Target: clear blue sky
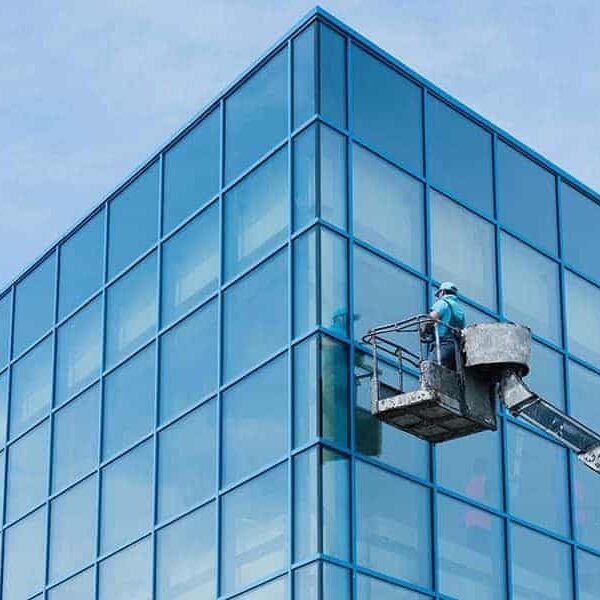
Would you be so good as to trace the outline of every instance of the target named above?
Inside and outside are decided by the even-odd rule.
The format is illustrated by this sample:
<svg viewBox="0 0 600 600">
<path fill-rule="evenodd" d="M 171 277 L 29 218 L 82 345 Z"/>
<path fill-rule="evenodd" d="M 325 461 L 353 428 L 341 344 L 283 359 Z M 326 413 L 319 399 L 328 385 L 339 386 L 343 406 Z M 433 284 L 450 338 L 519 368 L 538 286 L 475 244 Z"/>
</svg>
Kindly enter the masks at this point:
<svg viewBox="0 0 600 600">
<path fill-rule="evenodd" d="M 0 285 L 4 285 L 118 184 L 129 173 L 315 4 L 309 1 L 105 0 L 101 3 L 90 0 L 3 0 L 0 4 Z M 469 106 L 508 131 L 595 189 L 600 189 L 600 2 L 596 0 L 444 0 L 323 0 L 322 6 Z"/>
</svg>

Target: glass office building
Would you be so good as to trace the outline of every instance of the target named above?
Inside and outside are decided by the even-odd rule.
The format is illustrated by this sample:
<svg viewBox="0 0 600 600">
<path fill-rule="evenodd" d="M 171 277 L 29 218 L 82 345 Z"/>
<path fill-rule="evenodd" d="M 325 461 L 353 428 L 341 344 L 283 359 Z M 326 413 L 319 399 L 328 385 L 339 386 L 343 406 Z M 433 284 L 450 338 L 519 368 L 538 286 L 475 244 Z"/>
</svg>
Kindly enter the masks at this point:
<svg viewBox="0 0 600 600">
<path fill-rule="evenodd" d="M 369 412 L 370 357 L 360 339 L 369 327 L 425 311 L 440 280 L 457 281 L 470 322 L 510 319 L 531 326 L 534 335 L 532 384 L 550 401 L 600 430 L 600 261 L 600 197 L 319 9 L 315 9 L 249 70 L 0 296 L 0 482 L 3 600 L 225 600 L 334 600 L 481 599 L 592 600 L 600 596 L 600 478 L 577 463 L 573 455 L 525 424 L 501 413 L 498 430 L 434 447 L 374 421 Z M 416 385 L 415 372 L 406 371 L 407 385 Z M 394 377 L 393 369 L 383 365 L 383 377 Z"/>
</svg>

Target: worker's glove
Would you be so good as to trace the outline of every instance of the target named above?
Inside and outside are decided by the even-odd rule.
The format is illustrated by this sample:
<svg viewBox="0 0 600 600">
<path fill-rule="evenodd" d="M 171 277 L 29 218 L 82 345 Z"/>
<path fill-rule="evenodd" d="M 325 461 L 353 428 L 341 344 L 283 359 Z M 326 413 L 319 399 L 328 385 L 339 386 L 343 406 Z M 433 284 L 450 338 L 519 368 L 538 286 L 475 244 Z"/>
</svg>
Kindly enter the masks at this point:
<svg viewBox="0 0 600 600">
<path fill-rule="evenodd" d="M 433 337 L 434 329 L 434 325 L 432 321 L 428 321 L 420 324 L 419 334 L 421 342 L 426 343 L 432 341 Z"/>
</svg>

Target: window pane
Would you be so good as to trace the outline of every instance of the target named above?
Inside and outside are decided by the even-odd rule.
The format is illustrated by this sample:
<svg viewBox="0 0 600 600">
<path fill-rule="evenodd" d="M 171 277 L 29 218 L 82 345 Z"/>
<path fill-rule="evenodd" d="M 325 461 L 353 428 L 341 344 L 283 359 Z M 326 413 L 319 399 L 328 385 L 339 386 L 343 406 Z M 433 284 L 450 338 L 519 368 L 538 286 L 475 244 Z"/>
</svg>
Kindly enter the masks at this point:
<svg viewBox="0 0 600 600">
<path fill-rule="evenodd" d="M 10 411 L 10 421 L 9 430 L 11 439 L 47 414 L 52 401 L 52 392 L 53 350 L 52 337 L 49 336 L 14 365 L 12 373 Z"/>
<path fill-rule="evenodd" d="M 320 276 L 321 306 L 321 323 L 325 326 L 337 331 L 342 335 L 346 335 L 349 326 L 348 311 L 348 252 L 346 239 L 332 233 L 324 228 L 320 228 L 320 238 L 321 254 L 320 259 L 321 272 Z"/>
<path fill-rule="evenodd" d="M 95 600 L 94 586 L 94 568 L 91 568 L 79 575 L 70 579 L 66 582 L 48 591 L 48 600 Z"/>
<path fill-rule="evenodd" d="M 508 433 L 510 497 L 512 511 L 520 517 L 557 532 L 568 535 L 567 468 L 567 453 L 565 449 L 517 426 L 509 424 Z M 544 502 L 540 502 L 540 498 L 545 498 Z"/>
<path fill-rule="evenodd" d="M 219 258 L 219 205 L 215 203 L 205 210 L 182 230 L 164 244 L 162 256 L 162 295 L 161 314 L 162 324 L 165 325 L 184 314 L 217 290 L 218 282 Z"/>
<path fill-rule="evenodd" d="M 493 214 L 493 205 L 492 140 L 490 133 L 455 111 L 443 102 L 428 95 L 428 127 L 429 173 L 433 182 L 444 190 L 484 212 Z"/>
<path fill-rule="evenodd" d="M 8 292 L 0 299 L 0 366 L 2 367 L 9 362 L 9 358 L 10 347 L 11 327 L 12 293 Z"/>
<path fill-rule="evenodd" d="M 229 181 L 251 165 L 286 136 L 288 127 L 287 50 L 282 50 L 248 80 L 231 96 L 226 101 L 225 126 L 225 166 L 226 180 Z"/>
<path fill-rule="evenodd" d="M 320 114 L 342 128 L 346 128 L 346 43 L 344 38 L 320 22 L 319 26 L 320 46 L 319 50 L 320 72 Z"/>
<path fill-rule="evenodd" d="M 298 336 L 317 326 L 317 228 L 312 228 L 308 232 L 293 241 L 294 279 L 293 285 L 294 289 L 294 336 Z"/>
<path fill-rule="evenodd" d="M 293 60 L 293 127 L 296 128 L 311 117 L 316 111 L 316 92 L 315 43 L 315 33 L 316 25 L 313 24 L 293 40 L 292 44 Z"/>
<path fill-rule="evenodd" d="M 295 562 L 307 559 L 319 552 L 318 512 L 320 503 L 319 496 L 319 485 L 317 472 L 320 453 L 314 447 L 295 456 L 293 460 L 294 476 L 294 499 L 293 516 L 294 538 L 293 558 Z"/>
<path fill-rule="evenodd" d="M 156 242 L 158 231 L 159 171 L 158 162 L 156 162 L 136 179 L 123 191 L 109 203 L 108 279 L 112 278 Z"/>
<path fill-rule="evenodd" d="M 495 235 L 493 226 L 440 194 L 431 191 L 432 249 L 432 264 L 433 276 L 440 281 L 451 280 L 458 284 L 461 292 L 489 308 L 496 309 Z"/>
<path fill-rule="evenodd" d="M 293 139 L 293 228 L 295 232 L 304 227 L 318 216 L 317 199 L 317 184 L 318 176 L 316 167 L 317 153 L 318 125 L 314 124 Z"/>
<path fill-rule="evenodd" d="M 366 150 L 355 144 L 353 150 L 354 234 L 414 268 L 424 271 L 424 191 L 421 183 Z"/>
<path fill-rule="evenodd" d="M 218 384 L 217 377 L 217 354 L 218 323 L 217 302 L 213 301 L 193 314 L 162 336 L 160 342 L 160 422 L 163 423 L 195 404 L 215 390 Z"/>
<path fill-rule="evenodd" d="M 288 198 L 287 149 L 284 148 L 249 175 L 226 194 L 224 204 L 224 244 L 225 278 L 231 278 L 262 258 L 286 239 L 288 223 Z"/>
<path fill-rule="evenodd" d="M 283 576 L 271 582 L 264 584 L 259 587 L 241 595 L 236 596 L 235 600 L 287 600 L 288 594 L 287 577 Z"/>
<path fill-rule="evenodd" d="M 6 522 L 11 521 L 23 514 L 43 501 L 47 497 L 48 477 L 48 422 L 46 421 L 40 425 L 13 444 L 8 451 L 8 465 L 6 503 Z"/>
<path fill-rule="evenodd" d="M 347 144 L 346 137 L 325 126 L 320 126 L 319 130 L 320 136 L 320 195 L 321 217 L 345 230 L 347 224 L 346 209 L 347 201 Z"/>
<path fill-rule="evenodd" d="M 215 508 L 213 503 L 157 532 L 157 564 L 156 568 L 157 586 L 156 600 L 192 600 L 192 598 L 215 598 Z"/>
<path fill-rule="evenodd" d="M 166 520 L 203 501 L 215 493 L 216 453 L 216 401 L 210 401 L 159 433 L 158 480 L 158 521 Z"/>
<path fill-rule="evenodd" d="M 428 489 L 359 461 L 357 467 L 357 561 L 363 566 L 425 586 L 430 586 L 431 572 L 430 498 Z M 401 499 L 401 511 L 397 502 L 390 502 L 391 497 Z"/>
<path fill-rule="evenodd" d="M 96 549 L 95 539 L 96 535 L 96 478 L 94 475 L 52 501 L 51 505 L 49 565 L 49 577 L 50 581 L 56 581 L 79 569 L 95 559 Z"/>
<path fill-rule="evenodd" d="M 0 446 L 4 445 L 6 441 L 7 418 L 8 402 L 8 370 L 0 375 Z"/>
<path fill-rule="evenodd" d="M 355 135 L 397 162 L 405 165 L 418 173 L 422 173 L 422 95 L 421 88 L 355 45 L 352 45 L 353 84 L 352 97 L 352 105 Z"/>
<path fill-rule="evenodd" d="M 248 475 L 285 454 L 287 449 L 288 415 L 288 358 L 287 353 L 263 367 L 224 392 L 222 399 L 223 439 L 222 475 L 223 485 L 228 485 Z"/>
<path fill-rule="evenodd" d="M 348 457 L 333 451 L 323 448 L 321 454 L 321 469 L 322 511 L 322 523 L 323 531 L 322 535 L 323 553 L 345 560 L 350 561 L 350 465 Z"/>
<path fill-rule="evenodd" d="M 282 252 L 253 271 L 226 291 L 223 298 L 224 356 L 224 371 L 226 380 L 240 374 L 284 345 L 288 337 L 287 280 L 287 252 Z"/>
<path fill-rule="evenodd" d="M 155 348 L 153 343 L 110 374 L 105 380 L 103 407 L 103 437 L 102 454 L 105 459 L 123 450 L 150 432 L 155 422 L 154 414 L 155 398 Z"/>
<path fill-rule="evenodd" d="M 104 245 L 105 211 L 102 210 L 60 246 L 59 293 L 59 319 L 63 318 L 99 289 L 103 282 L 104 272 Z"/>
<path fill-rule="evenodd" d="M 504 233 L 502 239 L 502 263 L 505 312 L 508 319 L 530 326 L 533 331 L 557 344 L 561 342 L 560 305 L 560 296 L 557 265 L 542 255 Z"/>
<path fill-rule="evenodd" d="M 532 341 L 531 350 L 530 366 L 531 370 L 526 380 L 527 385 L 537 394 L 564 411 L 564 375 L 562 355 L 535 341 Z"/>
<path fill-rule="evenodd" d="M 505 587 L 504 524 L 502 520 L 488 513 L 444 496 L 439 496 L 440 524 L 440 551 L 441 589 L 444 593 L 458 597 L 462 600 L 504 600 L 506 596 Z"/>
<path fill-rule="evenodd" d="M 520 233 L 533 242 L 553 253 L 557 253 L 557 229 L 555 176 L 503 142 L 498 142 L 497 162 L 500 218 L 505 225 Z"/>
<path fill-rule="evenodd" d="M 164 154 L 164 192 L 163 229 L 165 233 L 216 195 L 219 191 L 220 113 L 218 108 L 206 117 Z"/>
<path fill-rule="evenodd" d="M 321 396 L 321 436 L 343 446 L 348 446 L 348 402 L 349 398 L 348 379 L 349 362 L 347 345 L 322 335 L 320 342 L 321 346 L 320 390 Z"/>
<path fill-rule="evenodd" d="M 107 367 L 113 365 L 152 337 L 155 331 L 156 323 L 156 255 L 154 253 L 107 290 L 107 310 L 106 357 Z"/>
<path fill-rule="evenodd" d="M 103 554 L 115 549 L 142 534 L 150 528 L 152 516 L 152 482 L 153 460 L 152 442 L 149 441 L 133 450 L 104 469 L 102 473 L 101 530 L 101 553 Z"/>
<path fill-rule="evenodd" d="M 351 574 L 349 570 L 330 563 L 317 561 L 295 570 L 293 574 L 294 578 L 294 600 L 352 600 L 352 593 Z"/>
<path fill-rule="evenodd" d="M 580 551 L 577 553 L 578 559 L 579 600 L 595 600 L 600 586 L 600 558 L 586 552 Z"/>
<path fill-rule="evenodd" d="M 13 357 L 18 355 L 51 328 L 54 318 L 54 301 L 55 269 L 56 255 L 53 253 L 15 287 L 15 301 Z"/>
<path fill-rule="evenodd" d="M 102 298 L 98 298 L 62 325 L 58 331 L 57 344 L 57 373 L 55 405 L 59 405 L 98 378 L 100 374 L 102 366 Z"/>
<path fill-rule="evenodd" d="M 287 465 L 282 465 L 274 469 L 227 494 L 222 500 L 221 565 L 221 592 L 227 594 L 269 574 L 285 568 L 288 560 Z"/>
<path fill-rule="evenodd" d="M 424 600 L 429 597 L 391 584 L 362 574 L 358 574 L 357 581 L 357 600 Z"/>
<path fill-rule="evenodd" d="M 293 419 L 294 435 L 294 447 L 299 447 L 311 441 L 318 435 L 317 428 L 317 399 L 318 389 L 317 362 L 318 350 L 317 337 L 313 337 L 294 347 L 293 352 L 294 404 L 294 415 Z"/>
<path fill-rule="evenodd" d="M 53 480 L 52 491 L 56 492 L 95 468 L 98 460 L 98 431 L 100 390 L 98 384 L 55 413 L 53 436 L 53 465 L 52 470 Z"/>
<path fill-rule="evenodd" d="M 520 526 L 512 525 L 512 578 L 513 584 L 512 597 L 516 600 L 528 600 L 532 598 L 539 600 L 568 600 L 572 598 L 571 554 L 568 546 Z"/>
<path fill-rule="evenodd" d="M 101 562 L 99 568 L 99 600 L 149 600 L 152 596 L 152 570 L 151 566 L 152 558 L 152 545 L 148 538 Z"/>
</svg>

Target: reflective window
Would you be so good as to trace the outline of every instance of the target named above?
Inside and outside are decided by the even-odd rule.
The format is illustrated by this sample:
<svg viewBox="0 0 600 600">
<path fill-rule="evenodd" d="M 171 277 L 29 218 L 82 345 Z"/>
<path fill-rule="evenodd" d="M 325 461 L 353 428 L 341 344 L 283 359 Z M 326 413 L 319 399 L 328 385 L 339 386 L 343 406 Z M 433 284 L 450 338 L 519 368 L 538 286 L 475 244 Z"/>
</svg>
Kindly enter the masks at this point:
<svg viewBox="0 0 600 600">
<path fill-rule="evenodd" d="M 48 420 L 40 425 L 9 447 L 8 454 L 8 463 L 6 501 L 6 522 L 10 522 L 34 507 L 46 498 L 48 483 Z"/>
<path fill-rule="evenodd" d="M 102 452 L 104 460 L 123 450 L 150 432 L 155 422 L 154 412 L 155 400 L 155 349 L 153 344 L 129 360 L 105 378 L 103 406 L 103 431 Z"/>
<path fill-rule="evenodd" d="M 550 252 L 557 253 L 557 227 L 555 178 L 550 172 L 539 166 L 524 155 L 506 144 L 500 141 L 497 148 L 497 163 L 500 216 L 504 224 Z"/>
<path fill-rule="evenodd" d="M 596 431 L 600 431 L 600 405 L 597 401 L 597 391 L 600 386 L 600 376 L 570 360 L 569 365 L 569 383 L 570 405 L 571 414 L 592 429 Z"/>
<path fill-rule="evenodd" d="M 277 579 L 252 590 L 249 592 L 236 596 L 236 600 L 287 600 L 288 596 L 288 592 L 287 577 L 284 576 Z"/>
<path fill-rule="evenodd" d="M 596 600 L 597 594 L 600 587 L 600 557 L 581 551 L 577 551 L 578 565 L 578 572 L 579 594 L 578 596 L 580 600 Z"/>
<path fill-rule="evenodd" d="M 218 333 L 217 301 L 213 301 L 187 318 L 160 338 L 160 422 L 164 423 L 186 409 L 192 406 L 214 391 L 218 385 L 217 376 L 217 364 L 218 356 L 216 344 Z"/>
<path fill-rule="evenodd" d="M 314 439 L 318 435 L 317 428 L 317 417 L 318 409 L 317 405 L 318 383 L 317 369 L 318 351 L 317 337 L 312 337 L 293 348 L 294 414 L 293 418 L 294 438 L 294 446 L 299 447 Z"/>
<path fill-rule="evenodd" d="M 407 589 L 396 586 L 387 582 L 370 577 L 362 574 L 358 574 L 357 579 L 357 600 L 424 600 L 429 597 Z"/>
<path fill-rule="evenodd" d="M 317 259 L 317 228 L 313 228 L 293 241 L 293 250 L 294 272 L 293 291 L 294 297 L 293 308 L 294 336 L 298 336 L 316 327 L 318 318 L 317 309 L 317 268 L 318 264 Z"/>
<path fill-rule="evenodd" d="M 349 570 L 331 563 L 316 561 L 294 571 L 294 600 L 313 600 L 317 598 L 324 600 L 350 600 L 352 596 L 351 574 Z"/>
<path fill-rule="evenodd" d="M 461 293 L 492 309 L 496 308 L 495 234 L 493 226 L 440 194 L 431 191 L 432 267 L 433 275 L 438 281 L 450 280 L 458 283 Z"/>
<path fill-rule="evenodd" d="M 57 344 L 57 369 L 55 405 L 59 405 L 99 377 L 102 366 L 102 298 L 98 298 L 62 325 L 58 331 Z"/>
<path fill-rule="evenodd" d="M 319 532 L 318 513 L 320 504 L 318 475 L 319 455 L 318 449 L 314 447 L 293 457 L 294 479 L 294 496 L 293 518 L 294 536 L 293 559 L 297 562 L 308 558 L 319 552 Z"/>
<path fill-rule="evenodd" d="M 502 263 L 505 312 L 508 319 L 530 326 L 534 332 L 558 344 L 561 340 L 560 297 L 558 265 L 539 253 L 506 234 L 502 234 Z"/>
<path fill-rule="evenodd" d="M 288 335 L 287 300 L 287 252 L 281 252 L 273 258 L 253 271 L 226 291 L 223 298 L 224 356 L 224 368 L 225 380 L 240 374 L 284 345 Z"/>
<path fill-rule="evenodd" d="M 361 462 L 357 462 L 357 477 L 356 507 L 357 515 L 357 561 L 363 566 L 425 586 L 430 586 L 431 568 L 430 498 L 428 489 Z M 390 498 L 401 498 L 402 511 L 397 503 L 390 502 Z"/>
<path fill-rule="evenodd" d="M 569 546 L 518 525 L 513 525 L 511 546 L 512 552 L 512 597 L 516 600 L 528 600 L 532 598 L 539 600 L 568 600 L 572 598 L 571 551 Z"/>
<path fill-rule="evenodd" d="M 4 520 L 2 516 L 4 508 L 5 488 L 5 457 L 4 452 L 0 452 L 0 526 Z M 0 537 L 0 543 L 1 541 L 1 535 Z"/>
<path fill-rule="evenodd" d="M 96 466 L 98 459 L 98 431 L 100 390 L 97 384 L 54 414 L 52 471 L 53 481 L 52 487 L 53 493 L 61 489 L 90 471 Z"/>
<path fill-rule="evenodd" d="M 216 401 L 210 401 L 159 433 L 158 480 L 157 512 L 159 521 L 166 520 L 203 501 L 215 493 L 216 438 Z"/>
<path fill-rule="evenodd" d="M 107 294 L 106 357 L 107 367 L 119 361 L 152 337 L 155 331 L 156 323 L 156 257 L 154 253 L 108 289 Z"/>
<path fill-rule="evenodd" d="M 8 370 L 0 375 L 0 446 L 4 445 L 6 441 L 7 418 L 8 402 Z"/>
<path fill-rule="evenodd" d="M 52 501 L 50 508 L 49 575 L 50 581 L 56 581 L 79 569 L 95 559 L 96 547 L 95 541 L 96 535 L 96 477 L 92 476 Z"/>
<path fill-rule="evenodd" d="M 220 138 L 220 111 L 216 109 L 191 130 L 164 154 L 164 180 L 163 229 L 165 233 L 216 195 L 219 190 Z"/>
<path fill-rule="evenodd" d="M 103 209 L 60 246 L 59 291 L 59 319 L 63 318 L 99 289 L 103 282 L 104 272 L 104 246 L 105 212 Z"/>
<path fill-rule="evenodd" d="M 3 366 L 8 363 L 9 359 L 11 338 L 11 322 L 12 300 L 12 294 L 8 291 L 0 300 L 0 366 Z"/>
<path fill-rule="evenodd" d="M 195 598 L 215 598 L 215 510 L 214 503 L 211 504 L 162 529 L 157 533 L 156 600 L 185 600 Z"/>
<path fill-rule="evenodd" d="M 288 103 L 287 50 L 282 50 L 250 78 L 231 96 L 226 100 L 225 127 L 225 170 L 226 180 L 229 181 L 250 166 L 286 136 L 288 127 Z"/>
<path fill-rule="evenodd" d="M 110 557 L 99 565 L 99 600 L 149 600 L 152 596 L 152 546 L 151 539 L 147 538 Z"/>
<path fill-rule="evenodd" d="M 348 349 L 346 345 L 323 335 L 320 340 L 320 354 L 321 366 L 320 371 L 321 429 L 320 435 L 342 446 L 348 446 L 348 417 L 349 411 L 348 402 L 349 398 L 348 375 Z"/>
<path fill-rule="evenodd" d="M 285 568 L 288 558 L 287 466 L 284 464 L 254 479 L 224 496 L 222 502 L 221 555 L 221 592 L 227 594 L 269 574 Z"/>
<path fill-rule="evenodd" d="M 320 217 L 345 230 L 347 219 L 346 213 L 347 197 L 347 173 L 347 147 L 346 138 L 328 127 L 320 125 L 319 130 L 320 158 L 320 200 Z"/>
<path fill-rule="evenodd" d="M 510 505 L 512 512 L 522 518 L 536 523 L 546 528 L 568 535 L 568 516 L 567 453 L 565 449 L 517 426 L 509 424 L 508 431 Z M 540 497 L 545 499 L 543 503 L 539 501 Z"/>
<path fill-rule="evenodd" d="M 346 128 L 346 43 L 343 37 L 324 24 L 319 23 L 319 39 L 320 103 L 319 113 L 325 118 L 342 128 Z"/>
<path fill-rule="evenodd" d="M 325 326 L 337 331 L 342 335 L 346 334 L 349 326 L 348 311 L 348 252 L 346 239 L 331 232 L 324 228 L 320 228 L 320 261 L 321 323 Z"/>
<path fill-rule="evenodd" d="M 13 357 L 18 355 L 51 328 L 54 318 L 54 292 L 56 269 L 55 264 L 57 256 L 53 253 L 16 285 L 15 291 Z"/>
<path fill-rule="evenodd" d="M 414 268 L 424 271 L 424 191 L 421 183 L 358 145 L 353 146 L 353 194 L 354 234 Z"/>
<path fill-rule="evenodd" d="M 222 446 L 223 450 L 222 463 L 222 471 L 223 485 L 227 485 L 255 471 L 285 454 L 287 449 L 288 415 L 288 358 L 287 353 L 263 367 L 224 392 L 222 399 Z"/>
<path fill-rule="evenodd" d="M 600 506 L 598 502 L 600 495 L 600 481 L 598 475 L 578 460 L 573 460 L 574 487 L 575 517 L 577 536 L 580 542 L 597 548 L 600 547 Z"/>
<path fill-rule="evenodd" d="M 11 439 L 33 424 L 45 415 L 49 410 L 52 400 L 53 345 L 51 335 L 41 343 L 19 360 L 14 366 L 12 372 L 9 431 Z"/>
<path fill-rule="evenodd" d="M 316 74 L 315 59 L 316 25 L 313 24 L 295 38 L 292 43 L 293 85 L 293 125 L 294 129 L 310 118 L 316 111 Z"/>
<path fill-rule="evenodd" d="M 94 568 L 91 568 L 48 591 L 48 600 L 95 600 L 94 583 Z"/>
<path fill-rule="evenodd" d="M 289 213 L 288 204 L 287 149 L 284 148 L 254 171 L 227 193 L 224 200 L 224 269 L 226 278 L 231 278 L 262 258 L 286 239 Z"/>
<path fill-rule="evenodd" d="M 162 290 L 161 319 L 163 326 L 181 316 L 198 304 L 217 289 L 219 268 L 219 209 L 216 202 L 198 216 L 182 230 L 164 244 L 162 252 Z"/>
<path fill-rule="evenodd" d="M 150 528 L 152 516 L 152 482 L 153 458 L 152 441 L 143 444 L 103 469 L 102 473 L 101 526 L 101 554 L 109 552 L 142 534 Z"/>
<path fill-rule="evenodd" d="M 493 214 L 493 179 L 492 156 L 492 139 L 491 134 L 434 97 L 428 96 L 428 145 L 429 156 L 428 169 L 432 181 L 444 190 L 484 212 Z"/>
<path fill-rule="evenodd" d="M 321 473 L 322 513 L 322 550 L 325 554 L 337 557 L 344 560 L 350 560 L 350 465 L 348 457 L 324 448 L 321 451 Z"/>
<path fill-rule="evenodd" d="M 159 164 L 156 162 L 132 182 L 109 203 L 108 278 L 112 278 L 156 242 L 158 233 L 159 172 Z"/>
<path fill-rule="evenodd" d="M 352 45 L 353 84 L 352 95 L 352 105 L 354 129 L 355 135 L 371 145 L 395 161 L 405 165 L 418 173 L 422 173 L 422 89 L 397 72 L 355 45 Z"/>
<path fill-rule="evenodd" d="M 532 341 L 531 350 L 530 366 L 531 370 L 526 380 L 527 385 L 540 396 L 560 409 L 564 409 L 564 372 L 562 355 L 536 341 Z"/>
</svg>

